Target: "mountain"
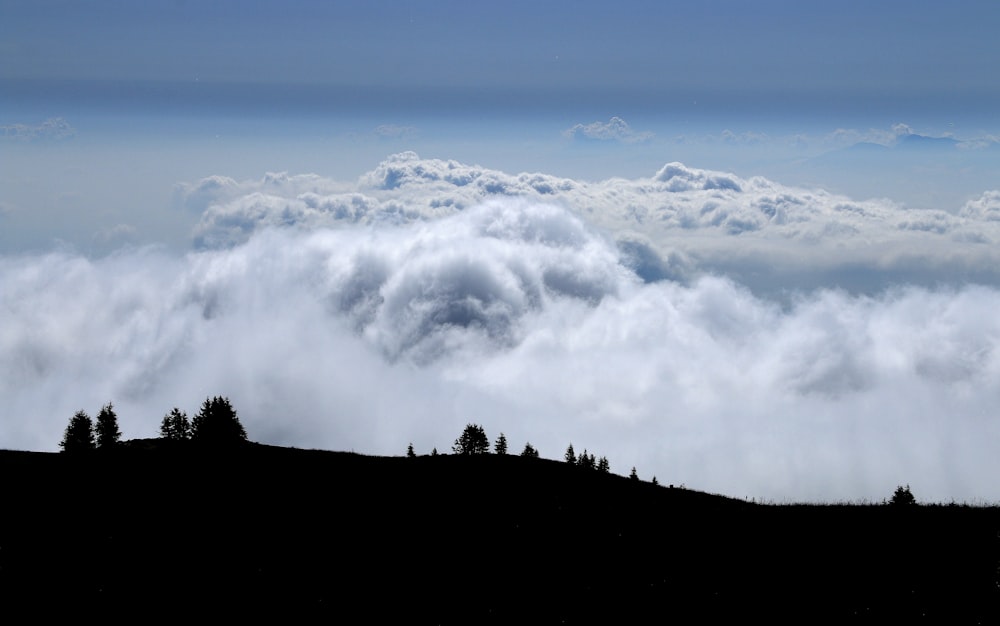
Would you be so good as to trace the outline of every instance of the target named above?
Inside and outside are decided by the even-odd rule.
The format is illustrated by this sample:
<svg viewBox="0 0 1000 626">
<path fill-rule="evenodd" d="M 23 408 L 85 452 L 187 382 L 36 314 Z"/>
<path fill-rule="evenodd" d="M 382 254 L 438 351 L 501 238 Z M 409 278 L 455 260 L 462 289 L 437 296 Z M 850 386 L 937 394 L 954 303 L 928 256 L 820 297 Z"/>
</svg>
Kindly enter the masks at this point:
<svg viewBox="0 0 1000 626">
<path fill-rule="evenodd" d="M 999 618 L 1000 508 L 958 506 L 828 506 L 764 505 L 587 470 L 558 461 L 497 455 L 389 457 L 255 445 L 216 451 L 146 440 L 103 454 L 77 455 L 0 451 L 0 476 L 4 477 L 3 514 L 0 518 L 0 604 L 10 617 L 25 611 L 82 618 L 139 619 L 175 617 L 428 623 L 584 623 L 767 618 L 770 623 L 925 619 L 959 624 Z"/>
</svg>

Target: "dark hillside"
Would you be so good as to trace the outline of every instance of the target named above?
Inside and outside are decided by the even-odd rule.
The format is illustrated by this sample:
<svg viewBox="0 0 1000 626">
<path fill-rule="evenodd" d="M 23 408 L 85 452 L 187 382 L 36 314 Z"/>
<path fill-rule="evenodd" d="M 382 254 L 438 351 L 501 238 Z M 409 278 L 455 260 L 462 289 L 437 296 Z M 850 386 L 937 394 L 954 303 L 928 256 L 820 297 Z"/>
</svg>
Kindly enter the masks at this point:
<svg viewBox="0 0 1000 626">
<path fill-rule="evenodd" d="M 351 622 L 472 623 L 568 623 L 668 621 L 698 615 L 698 621 L 759 617 L 781 622 L 918 620 L 970 624 L 999 618 L 1000 512 L 994 508 L 857 506 L 803 507 L 762 506 L 688 490 L 661 487 L 548 460 L 496 455 L 389 458 L 252 445 L 218 453 L 149 441 L 132 443 L 110 453 L 80 455 L 0 452 L 0 472 L 4 487 L 0 542 L 0 600 L 7 611 L 25 609 L 125 617 L 155 612 L 239 617 L 326 618 Z"/>
</svg>

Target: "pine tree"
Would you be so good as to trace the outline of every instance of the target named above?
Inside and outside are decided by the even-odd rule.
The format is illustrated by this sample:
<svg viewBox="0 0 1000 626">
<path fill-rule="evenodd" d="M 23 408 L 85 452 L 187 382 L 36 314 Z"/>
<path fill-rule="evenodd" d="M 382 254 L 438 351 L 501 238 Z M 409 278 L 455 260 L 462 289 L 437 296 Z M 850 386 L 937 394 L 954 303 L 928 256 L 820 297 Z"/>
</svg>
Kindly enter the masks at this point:
<svg viewBox="0 0 1000 626">
<path fill-rule="evenodd" d="M 173 441 L 183 441 L 191 438 L 191 425 L 186 413 L 175 407 L 170 413 L 164 416 L 161 423 L 160 434 L 161 438 Z"/>
<path fill-rule="evenodd" d="M 64 452 L 71 453 L 76 453 L 95 449 L 95 441 L 93 429 L 93 422 L 85 411 L 81 410 L 76 412 L 70 421 L 64 433 L 60 446 Z"/>
<path fill-rule="evenodd" d="M 910 489 L 909 485 L 904 486 L 898 486 L 894 493 L 890 503 L 895 506 L 910 506 L 916 504 L 916 500 Z"/>
<path fill-rule="evenodd" d="M 468 424 L 465 428 L 462 434 L 456 441 L 453 447 L 453 452 L 464 455 L 489 454 L 489 441 L 482 426 L 473 424 Z"/>
<path fill-rule="evenodd" d="M 412 442 L 408 445 L 406 456 L 409 458 L 413 458 L 417 456 L 416 455 L 413 447 Z"/>
<path fill-rule="evenodd" d="M 639 479 L 636 469 L 633 465 L 629 478 L 632 480 L 638 481 Z"/>
<path fill-rule="evenodd" d="M 574 464 L 576 463 L 576 456 L 573 447 L 572 443 L 570 443 L 565 453 L 564 458 L 567 463 Z"/>
<path fill-rule="evenodd" d="M 121 434 L 118 426 L 116 413 L 114 412 L 112 404 L 110 403 L 101 408 L 96 420 L 95 432 L 96 436 L 96 447 L 99 449 L 110 449 L 117 445 L 120 441 Z"/>
<path fill-rule="evenodd" d="M 507 441 L 504 434 L 501 432 L 497 439 L 495 443 L 495 453 L 499 455 L 506 455 L 508 451 Z"/>
<path fill-rule="evenodd" d="M 191 425 L 191 439 L 200 443 L 221 446 L 225 446 L 243 443 L 247 441 L 247 435 L 237 415 L 228 398 L 215 397 L 205 400 L 199 412 L 193 419 Z"/>
<path fill-rule="evenodd" d="M 538 458 L 539 454 L 537 450 L 528 442 L 527 442 L 520 456 L 525 457 L 534 458 Z"/>
<path fill-rule="evenodd" d="M 654 486 L 658 486 L 659 484 L 657 479 L 655 475 L 654 475 L 651 482 Z"/>
<path fill-rule="evenodd" d="M 610 469 L 609 463 L 606 457 L 602 456 L 597 463 L 597 471 L 605 473 L 609 473 Z"/>
<path fill-rule="evenodd" d="M 439 454 L 435 446 L 432 450 L 431 455 L 432 456 L 436 456 Z"/>
</svg>

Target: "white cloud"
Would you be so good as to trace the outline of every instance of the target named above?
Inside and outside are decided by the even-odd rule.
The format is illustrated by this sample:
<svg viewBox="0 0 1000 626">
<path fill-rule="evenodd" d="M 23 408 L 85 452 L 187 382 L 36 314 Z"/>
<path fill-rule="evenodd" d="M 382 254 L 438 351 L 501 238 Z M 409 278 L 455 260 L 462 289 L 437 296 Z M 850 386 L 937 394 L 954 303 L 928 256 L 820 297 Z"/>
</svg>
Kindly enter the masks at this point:
<svg viewBox="0 0 1000 626">
<path fill-rule="evenodd" d="M 376 135 L 385 138 L 399 139 L 400 138 L 413 138 L 418 132 L 416 128 L 411 126 L 403 126 L 391 124 L 383 124 L 376 127 L 374 131 Z"/>
<path fill-rule="evenodd" d="M 675 271 L 727 273 L 759 291 L 838 286 L 853 290 L 876 291 L 901 280 L 933 284 L 954 275 L 1000 285 L 1000 258 L 989 242 L 1000 241 L 1000 224 L 969 208 L 956 216 L 943 211 L 907 209 L 885 199 L 858 201 L 821 190 L 790 187 L 760 177 L 742 178 L 732 174 L 668 163 L 649 178 L 581 181 L 539 173 L 513 174 L 449 160 L 424 159 L 409 151 L 389 157 L 354 184 L 339 183 L 317 176 L 270 175 L 262 180 L 242 182 L 210 179 L 189 187 L 192 206 L 208 203 L 195 232 L 195 243 L 202 248 L 226 247 L 244 242 L 259 228 L 279 226 L 303 230 L 435 220 L 459 213 L 495 197 L 514 197 L 560 205 L 619 240 L 638 235 L 661 260 L 672 258 Z"/>
<path fill-rule="evenodd" d="M 232 398 L 252 438 L 269 443 L 401 455 L 411 440 L 420 452 L 447 450 L 466 422 L 482 423 L 492 438 L 503 430 L 516 450 L 528 439 L 548 458 L 559 458 L 568 443 L 608 456 L 616 473 L 635 465 L 643 477 L 727 494 L 783 500 L 881 499 L 898 484 L 909 483 L 920 499 L 998 500 L 996 442 L 1000 425 L 993 417 L 1000 393 L 1000 290 L 986 287 L 900 288 L 867 297 L 828 289 L 800 294 L 782 305 L 759 297 L 728 279 L 706 276 L 687 283 L 643 281 L 629 268 L 634 249 L 624 251 L 568 209 L 527 200 L 499 198 L 447 217 L 392 226 L 305 230 L 274 227 L 255 231 L 244 244 L 177 257 L 152 249 L 130 250 L 95 261 L 64 253 L 0 258 L 0 393 L 5 399 L 0 434 L 4 447 L 52 450 L 73 412 L 115 401 L 126 437 L 155 436 L 161 416 L 177 405 L 192 413 L 208 394 Z M 692 182 L 712 178 L 689 172 Z"/>
<path fill-rule="evenodd" d="M 588 124 L 577 124 L 563 132 L 565 136 L 572 139 L 583 139 L 609 141 L 617 141 L 625 143 L 637 143 L 647 141 L 653 137 L 653 133 L 647 131 L 641 132 L 634 131 L 622 118 L 613 117 L 607 122 L 596 121 Z"/>
<path fill-rule="evenodd" d="M 21 124 L 15 124 L 0 126 L 3 138 L 19 141 L 62 140 L 70 138 L 76 135 L 76 130 L 64 118 L 50 118 L 37 125 Z"/>
</svg>

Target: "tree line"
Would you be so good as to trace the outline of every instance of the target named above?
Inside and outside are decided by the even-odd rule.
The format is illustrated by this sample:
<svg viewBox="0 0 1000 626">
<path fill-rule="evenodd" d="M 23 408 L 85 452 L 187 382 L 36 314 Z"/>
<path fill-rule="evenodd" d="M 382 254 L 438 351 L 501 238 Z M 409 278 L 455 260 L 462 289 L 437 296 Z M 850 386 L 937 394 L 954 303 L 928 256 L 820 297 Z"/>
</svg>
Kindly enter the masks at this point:
<svg viewBox="0 0 1000 626">
<path fill-rule="evenodd" d="M 240 421 L 237 413 L 228 398 L 217 396 L 206 398 L 197 414 L 190 420 L 185 412 L 176 407 L 162 418 L 159 438 L 170 441 L 188 441 L 216 446 L 237 444 L 248 441 L 246 432 Z M 63 452 L 76 453 L 94 450 L 107 450 L 115 447 L 121 443 L 121 434 L 112 402 L 101 408 L 95 421 L 83 410 L 77 411 L 69 421 L 60 444 Z"/>
<path fill-rule="evenodd" d="M 206 398 L 197 414 L 190 420 L 185 412 L 175 407 L 161 419 L 160 438 L 169 441 L 182 442 L 188 441 L 216 446 L 232 445 L 249 441 L 246 432 L 228 398 L 217 396 Z M 77 411 L 70 420 L 59 445 L 64 452 L 73 453 L 95 450 L 108 450 L 120 444 L 121 434 L 113 405 L 109 402 L 99 410 L 95 421 L 83 410 Z M 489 454 L 491 445 L 482 425 L 468 423 L 452 447 L 453 453 L 459 455 L 476 455 Z M 603 473 L 610 473 L 610 463 L 604 455 L 598 458 L 586 449 L 578 455 L 571 442 L 564 453 L 564 461 L 572 465 Z M 905 507 L 917 504 L 908 484 L 897 488 L 888 504 Z M 501 431 L 493 445 L 493 454 L 508 455 L 508 441 Z M 539 451 L 527 441 L 519 456 L 538 459 Z M 416 457 L 412 441 L 405 452 L 408 457 Z M 637 470 L 633 465 L 629 478 L 638 482 Z M 655 485 L 659 484 L 655 476 L 650 481 Z M 431 453 L 434 457 L 438 453 L 435 447 Z"/>
</svg>

